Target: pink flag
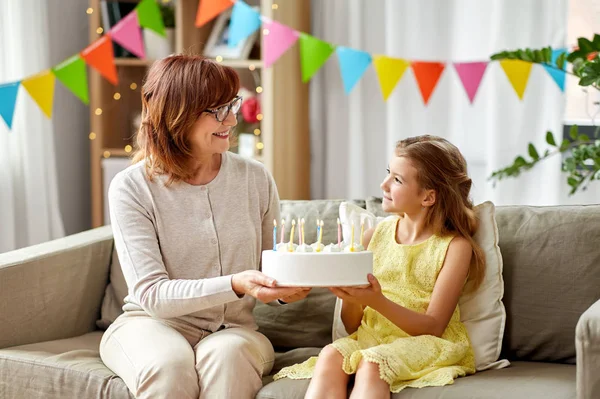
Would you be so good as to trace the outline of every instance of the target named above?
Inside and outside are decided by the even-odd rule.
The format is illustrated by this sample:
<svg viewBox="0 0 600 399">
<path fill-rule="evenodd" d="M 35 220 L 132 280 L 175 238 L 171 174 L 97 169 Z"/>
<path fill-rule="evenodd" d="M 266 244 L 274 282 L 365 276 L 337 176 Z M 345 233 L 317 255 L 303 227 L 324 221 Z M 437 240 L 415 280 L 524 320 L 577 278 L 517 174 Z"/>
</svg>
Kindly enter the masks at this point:
<svg viewBox="0 0 600 399">
<path fill-rule="evenodd" d="M 265 54 L 264 63 L 264 67 L 268 68 L 282 56 L 289 48 L 295 44 L 299 37 L 299 33 L 289 27 L 272 20 L 265 19 L 263 22 L 263 47 Z"/>
<path fill-rule="evenodd" d="M 474 98 L 476 94 L 487 66 L 488 62 L 472 62 L 468 63 L 455 63 L 454 65 L 466 91 L 471 103 L 473 103 Z"/>
<path fill-rule="evenodd" d="M 145 52 L 140 28 L 136 11 L 131 12 L 117 23 L 110 31 L 112 39 L 139 58 L 145 58 Z"/>
</svg>

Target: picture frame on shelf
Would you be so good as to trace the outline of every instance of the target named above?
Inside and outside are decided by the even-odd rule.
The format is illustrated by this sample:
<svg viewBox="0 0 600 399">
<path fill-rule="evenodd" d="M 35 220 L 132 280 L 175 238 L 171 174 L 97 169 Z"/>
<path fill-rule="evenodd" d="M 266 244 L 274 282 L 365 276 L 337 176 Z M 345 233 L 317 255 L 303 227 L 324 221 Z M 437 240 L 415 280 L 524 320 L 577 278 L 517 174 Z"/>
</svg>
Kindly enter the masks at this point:
<svg viewBox="0 0 600 399">
<path fill-rule="evenodd" d="M 248 59 L 251 51 L 257 41 L 259 32 L 257 31 L 239 42 L 235 47 L 230 47 L 227 42 L 230 22 L 232 11 L 233 10 L 229 9 L 218 16 L 204 49 L 204 56 L 212 58 L 220 56 L 224 59 L 229 59 L 244 60 Z M 258 11 L 259 7 L 253 7 Z"/>
</svg>

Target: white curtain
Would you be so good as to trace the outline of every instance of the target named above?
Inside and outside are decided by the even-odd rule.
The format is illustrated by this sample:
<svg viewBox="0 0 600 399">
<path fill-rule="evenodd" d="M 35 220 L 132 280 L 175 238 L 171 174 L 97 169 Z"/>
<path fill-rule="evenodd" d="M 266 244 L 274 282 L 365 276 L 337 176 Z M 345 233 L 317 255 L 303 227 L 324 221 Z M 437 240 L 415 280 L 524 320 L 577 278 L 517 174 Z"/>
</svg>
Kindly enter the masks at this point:
<svg viewBox="0 0 600 399">
<path fill-rule="evenodd" d="M 502 181 L 494 188 L 487 178 L 494 170 L 510 164 L 517 154 L 527 155 L 527 144 L 531 142 L 544 149 L 546 131 L 551 130 L 561 141 L 565 96 L 542 66 L 534 66 L 522 102 L 516 95 L 499 63 L 493 62 L 488 66 L 472 106 L 454 67 L 448 63 L 426 107 L 423 101 L 411 68 L 407 70 L 388 101 L 384 102 L 375 72 L 372 65 L 348 97 L 344 93 L 337 58 L 334 54 L 311 82 L 310 93 L 311 98 L 312 194 L 313 198 L 363 198 L 370 195 L 382 195 L 379 186 L 396 141 L 409 136 L 432 134 L 445 137 L 458 146 L 467 160 L 470 174 L 474 182 L 473 199 L 477 203 L 490 199 L 497 204 L 549 205 L 570 202 L 598 202 L 600 187 L 568 199 L 566 177 L 560 171 L 561 159 L 557 157 L 546 161 L 519 178 Z M 312 0 L 313 35 L 329 42 L 379 54 L 411 60 L 464 62 L 489 60 L 491 54 L 507 49 L 553 47 L 565 47 L 568 0 L 422 0 Z"/>
<path fill-rule="evenodd" d="M 14 249 L 50 240 L 64 235 L 64 230 L 59 211 L 53 132 L 52 123 L 42 112 L 22 86 L 20 86 L 12 128 L 8 129 L 4 121 L 0 121 L 0 253 Z M 49 68 L 47 2 L 36 0 L 0 1 L 0 84 L 19 80 Z"/>
</svg>

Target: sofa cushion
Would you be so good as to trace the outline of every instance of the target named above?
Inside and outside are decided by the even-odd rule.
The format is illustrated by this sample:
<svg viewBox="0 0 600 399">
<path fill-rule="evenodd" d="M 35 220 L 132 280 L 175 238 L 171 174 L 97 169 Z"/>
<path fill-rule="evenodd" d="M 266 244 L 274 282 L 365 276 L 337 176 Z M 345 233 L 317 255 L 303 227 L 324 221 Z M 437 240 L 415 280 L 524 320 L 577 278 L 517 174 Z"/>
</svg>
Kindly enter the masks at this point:
<svg viewBox="0 0 600 399">
<path fill-rule="evenodd" d="M 576 367 L 571 365 L 528 362 L 514 362 L 511 367 L 498 370 L 488 370 L 455 380 L 454 384 L 442 387 L 429 387 L 420 389 L 408 388 L 391 396 L 392 399 L 503 399 L 508 397 L 514 399 L 548 398 L 557 399 L 576 399 L 575 379 Z M 310 380 L 291 380 L 286 378 L 267 384 L 261 389 L 256 397 L 258 399 L 303 399 Z"/>
<path fill-rule="evenodd" d="M 96 331 L 78 337 L 19 346 L 0 350 L 0 398 L 41 398 L 45 399 L 82 398 L 97 398 L 128 399 L 133 398 L 123 381 L 103 364 L 99 356 L 99 348 L 102 332 Z"/>
<path fill-rule="evenodd" d="M 260 332 L 267 336 L 277 349 L 287 349 L 303 347 L 322 347 L 331 342 L 331 332 L 335 302 L 335 296 L 327 289 L 314 288 L 305 300 L 282 306 L 270 306 L 257 302 L 254 313 Z M 305 239 L 307 243 L 316 242 L 316 219 L 324 220 L 323 243 L 337 242 L 337 228 L 330 228 L 326 226 L 337 226 L 338 211 L 341 200 L 283 201 L 281 203 L 281 217 L 287 220 L 288 225 L 292 219 L 305 218 L 305 226 L 315 226 L 315 229 L 305 228 Z M 354 204 L 364 207 L 365 201 L 350 201 Z"/>
<path fill-rule="evenodd" d="M 548 361 L 575 363 L 575 329 L 579 316 L 600 297 L 600 251 L 597 244 L 600 233 L 600 205 L 583 206 L 538 207 L 518 206 L 497 207 L 497 218 L 500 236 L 500 246 L 504 261 L 505 294 L 504 299 L 508 314 L 503 351 L 508 358 L 538 361 Z"/>
<path fill-rule="evenodd" d="M 504 360 L 498 361 L 501 351 L 505 325 L 506 315 L 502 299 L 504 291 L 504 285 L 502 273 L 502 259 L 498 244 L 499 236 L 495 216 L 495 205 L 488 201 L 475 206 L 475 211 L 480 221 L 480 226 L 473 238 L 481 247 L 485 254 L 486 260 L 486 274 L 482 285 L 475 291 L 467 291 L 459 298 L 459 304 L 461 315 L 461 320 L 466 326 L 474 350 L 477 370 L 481 371 L 492 368 L 499 368 L 508 366 L 508 361 Z M 385 218 L 386 213 L 381 208 L 381 198 L 370 197 L 367 201 L 367 207 L 370 211 L 357 207 L 352 204 L 344 203 L 340 204 L 340 218 L 344 227 L 344 241 L 349 242 L 350 223 L 354 222 L 356 227 L 363 220 L 368 220 L 374 226 Z M 335 339 L 340 336 L 346 335 L 340 317 L 341 306 L 338 299 L 336 306 L 333 329 Z"/>
</svg>

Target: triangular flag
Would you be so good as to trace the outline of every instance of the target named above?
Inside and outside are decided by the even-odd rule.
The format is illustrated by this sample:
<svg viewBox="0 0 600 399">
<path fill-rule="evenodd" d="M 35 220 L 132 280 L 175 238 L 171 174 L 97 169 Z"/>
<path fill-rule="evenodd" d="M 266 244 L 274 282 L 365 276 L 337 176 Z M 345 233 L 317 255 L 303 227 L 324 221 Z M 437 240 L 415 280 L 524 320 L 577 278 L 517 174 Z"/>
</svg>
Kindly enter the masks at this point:
<svg viewBox="0 0 600 399">
<path fill-rule="evenodd" d="M 233 2 L 230 0 L 200 0 L 199 5 L 197 10 L 196 19 L 195 23 L 196 27 L 200 27 L 214 18 L 218 15 L 232 6 Z"/>
<path fill-rule="evenodd" d="M 52 68 L 52 71 L 57 78 L 74 94 L 85 104 L 89 104 L 86 64 L 83 59 L 78 55 L 75 55 L 56 66 Z"/>
<path fill-rule="evenodd" d="M 566 68 L 567 64 L 566 59 L 561 71 L 556 64 L 557 59 L 562 53 L 566 53 L 568 49 L 556 49 L 552 51 L 552 55 L 551 66 L 543 64 L 543 66 L 557 84 L 562 92 L 565 88 Z"/>
<path fill-rule="evenodd" d="M 374 56 L 373 61 L 374 67 L 378 77 L 384 100 L 387 101 L 397 84 L 410 64 L 407 60 L 382 56 Z"/>
<path fill-rule="evenodd" d="M 21 83 L 41 109 L 48 118 L 52 118 L 53 98 L 55 83 L 55 76 L 49 69 L 34 76 L 24 79 Z"/>
<path fill-rule="evenodd" d="M 436 86 L 445 67 L 444 63 L 436 62 L 413 62 L 412 66 L 424 103 L 427 104 L 432 93 Z"/>
<path fill-rule="evenodd" d="M 110 34 L 106 34 L 94 42 L 81 52 L 80 54 L 87 64 L 94 68 L 105 78 L 114 85 L 118 85 L 118 80 L 116 68 L 114 62 L 113 46 L 111 41 Z"/>
<path fill-rule="evenodd" d="M 526 88 L 532 67 L 532 63 L 519 60 L 505 59 L 500 61 L 501 65 L 513 88 L 521 100 L 523 99 L 524 92 Z"/>
<path fill-rule="evenodd" d="M 340 66 L 341 74 L 346 94 L 349 94 L 354 86 L 360 79 L 372 61 L 372 58 L 370 54 L 363 51 L 360 51 L 345 47 L 338 47 L 336 50 Z"/>
<path fill-rule="evenodd" d="M 230 21 L 228 37 L 228 47 L 235 47 L 240 42 L 256 31 L 261 26 L 260 14 L 255 9 L 251 7 L 243 1 L 239 0 L 234 5 Z"/>
<path fill-rule="evenodd" d="M 136 7 L 139 24 L 142 28 L 147 28 L 157 33 L 162 36 L 166 36 L 165 29 L 159 6 L 158 5 L 155 0 L 142 0 Z"/>
<path fill-rule="evenodd" d="M 298 32 L 286 26 L 275 21 L 266 20 L 263 25 L 264 30 L 263 35 L 264 68 L 267 68 L 277 61 L 289 48 L 295 44 L 299 36 Z"/>
<path fill-rule="evenodd" d="M 110 31 L 111 39 L 116 42 L 139 58 L 145 58 L 144 44 L 142 39 L 142 35 L 136 11 L 133 11 L 128 14 L 115 25 Z"/>
<path fill-rule="evenodd" d="M 302 82 L 308 82 L 312 77 L 323 65 L 335 50 L 335 46 L 327 42 L 318 39 L 312 36 L 302 32 L 300 35 L 300 48 L 301 62 Z"/>
<path fill-rule="evenodd" d="M 20 82 L 16 82 L 12 83 L 0 84 L 0 115 L 7 125 L 9 129 L 12 127 L 12 123 L 13 119 L 18 90 Z"/>
<path fill-rule="evenodd" d="M 455 63 L 454 66 L 459 76 L 471 103 L 473 102 L 479 86 L 488 64 L 487 62 L 466 62 L 464 63 Z"/>
</svg>

